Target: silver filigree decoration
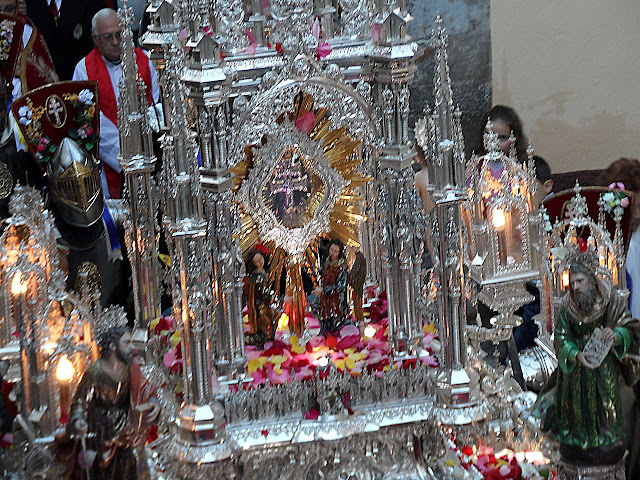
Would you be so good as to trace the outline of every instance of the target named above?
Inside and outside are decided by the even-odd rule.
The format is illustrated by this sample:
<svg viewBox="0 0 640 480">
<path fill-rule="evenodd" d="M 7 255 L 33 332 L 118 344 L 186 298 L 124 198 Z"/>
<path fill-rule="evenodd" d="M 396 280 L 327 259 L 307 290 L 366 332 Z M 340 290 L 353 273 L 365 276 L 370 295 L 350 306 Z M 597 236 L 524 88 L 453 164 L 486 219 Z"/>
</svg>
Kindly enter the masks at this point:
<svg viewBox="0 0 640 480">
<path fill-rule="evenodd" d="M 321 142 L 310 139 L 305 133 L 301 132 L 290 122 L 286 121 L 272 130 L 265 145 L 258 150 L 254 158 L 254 166 L 240 188 L 238 198 L 256 222 L 263 241 L 272 241 L 284 249 L 298 261 L 302 261 L 302 256 L 309 243 L 319 235 L 329 231 L 329 216 L 345 187 L 349 184 L 329 162 L 324 155 Z M 306 225 L 296 228 L 286 228 L 264 201 L 262 193 L 284 153 L 292 147 L 298 149 L 304 155 L 310 158 L 308 167 L 324 185 L 324 194 L 310 221 Z"/>
</svg>

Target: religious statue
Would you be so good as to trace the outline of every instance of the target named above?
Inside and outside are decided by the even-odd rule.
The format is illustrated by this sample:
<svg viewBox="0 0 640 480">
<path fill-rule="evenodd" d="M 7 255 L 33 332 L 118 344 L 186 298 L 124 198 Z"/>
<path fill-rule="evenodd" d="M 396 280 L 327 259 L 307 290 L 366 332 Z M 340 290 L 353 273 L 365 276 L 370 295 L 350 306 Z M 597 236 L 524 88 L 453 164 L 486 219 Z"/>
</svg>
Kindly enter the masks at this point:
<svg viewBox="0 0 640 480">
<path fill-rule="evenodd" d="M 313 295 L 318 299 L 314 301 L 317 303 L 316 309 L 322 332 L 330 332 L 338 329 L 349 321 L 350 314 L 347 299 L 347 277 L 346 262 L 344 256 L 344 247 L 341 241 L 337 239 L 332 239 L 329 243 L 329 255 L 321 272 L 321 285 L 312 291 Z"/>
<path fill-rule="evenodd" d="M 259 346 L 263 346 L 266 341 L 273 340 L 276 327 L 276 323 L 280 313 L 277 303 L 277 297 L 267 270 L 265 257 L 269 251 L 264 247 L 258 246 L 249 253 L 246 268 L 245 293 L 247 301 L 247 309 L 249 328 L 247 343 Z"/>
<path fill-rule="evenodd" d="M 111 479 L 129 479 L 148 478 L 148 469 L 144 449 L 149 429 L 156 420 L 160 412 L 154 389 L 143 377 L 139 365 L 133 361 L 133 347 L 130 329 L 126 325 L 126 317 L 120 308 L 116 315 L 108 316 L 112 320 L 103 322 L 106 329 L 97 335 L 100 358 L 87 369 L 79 383 L 71 405 L 66 439 L 58 439 L 58 455 L 70 469 L 70 478 Z M 66 442 L 67 448 L 60 448 Z"/>
<path fill-rule="evenodd" d="M 361 251 L 357 251 L 356 253 L 354 262 L 348 274 L 347 279 L 348 284 L 353 288 L 353 308 L 356 319 L 359 324 L 363 324 L 364 320 L 364 314 L 362 308 L 364 288 L 364 283 L 366 278 L 367 268 L 366 259 L 364 255 Z"/>
<path fill-rule="evenodd" d="M 616 464 L 623 456 L 625 451 L 621 398 L 618 381 L 621 373 L 629 386 L 637 382 L 638 342 L 640 327 L 638 320 L 632 319 L 627 307 L 625 296 L 594 272 L 597 259 L 587 260 L 587 253 L 571 261 L 569 272 L 569 291 L 564 296 L 555 329 L 555 347 L 560 365 L 540 394 L 534 409 L 534 415 L 541 418 L 543 430 L 550 431 L 560 444 L 560 452 L 564 462 L 571 464 L 604 465 Z"/>
</svg>

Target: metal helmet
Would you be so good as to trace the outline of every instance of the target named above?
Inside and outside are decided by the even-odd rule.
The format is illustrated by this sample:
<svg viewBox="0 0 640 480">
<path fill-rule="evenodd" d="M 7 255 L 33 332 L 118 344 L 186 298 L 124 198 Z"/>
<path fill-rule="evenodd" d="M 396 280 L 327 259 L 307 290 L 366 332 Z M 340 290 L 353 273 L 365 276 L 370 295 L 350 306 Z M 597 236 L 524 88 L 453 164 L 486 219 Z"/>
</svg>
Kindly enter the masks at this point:
<svg viewBox="0 0 640 480">
<path fill-rule="evenodd" d="M 72 226 L 85 227 L 92 225 L 101 218 L 104 207 L 104 199 L 101 186 L 100 171 L 100 165 L 91 154 L 87 152 L 79 146 L 71 138 L 65 137 L 46 166 L 53 199 L 64 221 Z"/>
</svg>

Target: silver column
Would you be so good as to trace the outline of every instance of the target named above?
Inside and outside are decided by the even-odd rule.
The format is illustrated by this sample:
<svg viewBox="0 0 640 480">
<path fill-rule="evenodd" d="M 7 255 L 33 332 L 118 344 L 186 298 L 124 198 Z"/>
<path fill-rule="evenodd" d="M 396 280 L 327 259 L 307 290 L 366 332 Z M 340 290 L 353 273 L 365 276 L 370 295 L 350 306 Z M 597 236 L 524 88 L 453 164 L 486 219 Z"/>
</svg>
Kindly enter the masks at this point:
<svg viewBox="0 0 640 480">
<path fill-rule="evenodd" d="M 415 256 L 414 252 L 416 231 L 413 219 L 414 210 L 417 204 L 411 165 L 415 157 L 408 134 L 409 92 L 408 84 L 415 72 L 414 58 L 418 48 L 405 33 L 406 22 L 411 18 L 405 10 L 394 12 L 398 5 L 378 2 L 378 11 L 374 21 L 386 35 L 379 39 L 370 57 L 374 82 L 374 102 L 378 107 L 378 115 L 381 120 L 383 143 L 378 159 L 379 232 L 381 247 L 379 256 L 382 260 L 382 276 L 385 280 L 389 304 L 389 319 L 390 337 L 398 351 L 412 350 L 422 333 L 422 326 L 417 318 L 415 307 L 417 285 L 415 279 L 414 262 Z"/>
<path fill-rule="evenodd" d="M 190 49 L 187 59 L 187 68 L 182 77 L 182 81 L 197 112 L 197 136 L 201 161 L 200 180 L 205 202 L 205 217 L 208 223 L 211 263 L 213 271 L 212 292 L 214 327 L 210 341 L 214 345 L 213 354 L 220 381 L 223 386 L 235 381 L 243 375 L 245 361 L 242 325 L 242 290 L 243 264 L 240 249 L 233 235 L 238 226 L 239 218 L 232 206 L 231 175 L 228 170 L 228 135 L 230 123 L 228 101 L 231 80 L 221 68 L 220 51 L 220 39 L 214 31 L 212 36 L 196 32 L 188 42 Z"/>
<path fill-rule="evenodd" d="M 135 315 L 134 336 L 141 341 L 146 340 L 148 323 L 160 315 L 160 301 L 157 253 L 158 249 L 157 234 L 158 229 L 156 220 L 157 202 L 153 177 L 156 159 L 153 149 L 147 106 L 146 85 L 139 79 L 131 29 L 133 14 L 125 0 L 118 12 L 119 21 L 123 31 L 122 78 L 119 87 L 118 122 L 120 141 L 120 154 L 118 159 L 125 177 L 125 197 L 130 212 L 125 239 L 131 264 L 132 272 Z"/>
<path fill-rule="evenodd" d="M 167 68 L 163 77 L 163 87 L 165 92 L 169 126 L 169 131 L 163 138 L 163 178 L 166 194 L 165 226 L 172 258 L 171 275 L 174 320 L 181 326 L 184 388 L 184 404 L 177 422 L 181 439 L 191 445 L 198 445 L 222 437 L 224 420 L 219 403 L 215 401 L 212 389 L 211 340 L 212 321 L 211 268 L 207 235 L 207 223 L 205 219 L 198 170 L 197 145 L 194 136 L 188 128 L 184 105 L 185 101 L 180 88 L 180 77 L 184 69 L 184 60 L 179 44 L 167 52 Z"/>
<path fill-rule="evenodd" d="M 425 152 L 435 204 L 433 222 L 430 231 L 430 238 L 434 256 L 433 280 L 436 290 L 437 306 L 439 325 L 439 337 L 442 343 L 441 363 L 437 378 L 437 399 L 444 406 L 460 406 L 472 404 L 470 381 L 467 371 L 467 338 L 465 293 L 467 288 L 464 267 L 465 249 L 469 233 L 465 222 L 466 214 L 467 190 L 465 172 L 464 144 L 460 124 L 460 113 L 454 106 L 446 50 L 448 39 L 439 17 L 432 38 L 436 59 L 434 89 L 435 105 L 431 114 L 416 123 L 416 140 Z"/>
</svg>

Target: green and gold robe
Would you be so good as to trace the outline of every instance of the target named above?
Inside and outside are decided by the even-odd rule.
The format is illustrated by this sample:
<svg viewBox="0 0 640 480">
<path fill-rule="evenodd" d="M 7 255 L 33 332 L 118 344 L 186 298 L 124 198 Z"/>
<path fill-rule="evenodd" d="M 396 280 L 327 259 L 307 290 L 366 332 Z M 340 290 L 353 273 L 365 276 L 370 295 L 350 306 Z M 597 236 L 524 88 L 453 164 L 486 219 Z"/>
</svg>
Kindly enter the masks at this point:
<svg viewBox="0 0 640 480">
<path fill-rule="evenodd" d="M 628 384 L 634 384 L 637 380 L 639 325 L 638 320 L 632 319 L 626 305 L 626 298 L 615 289 L 606 295 L 609 299 L 598 311 L 586 318 L 578 312 L 568 294 L 564 297 L 555 328 L 555 346 L 559 364 L 558 368 L 540 394 L 532 414 L 542 419 L 542 430 L 550 431 L 560 444 L 585 449 L 607 447 L 624 440 L 624 430 L 618 381 L 621 373 Z M 616 341 L 600 366 L 594 369 L 585 368 L 577 360 L 577 355 L 583 350 L 594 330 L 609 327 L 615 332 Z"/>
</svg>

